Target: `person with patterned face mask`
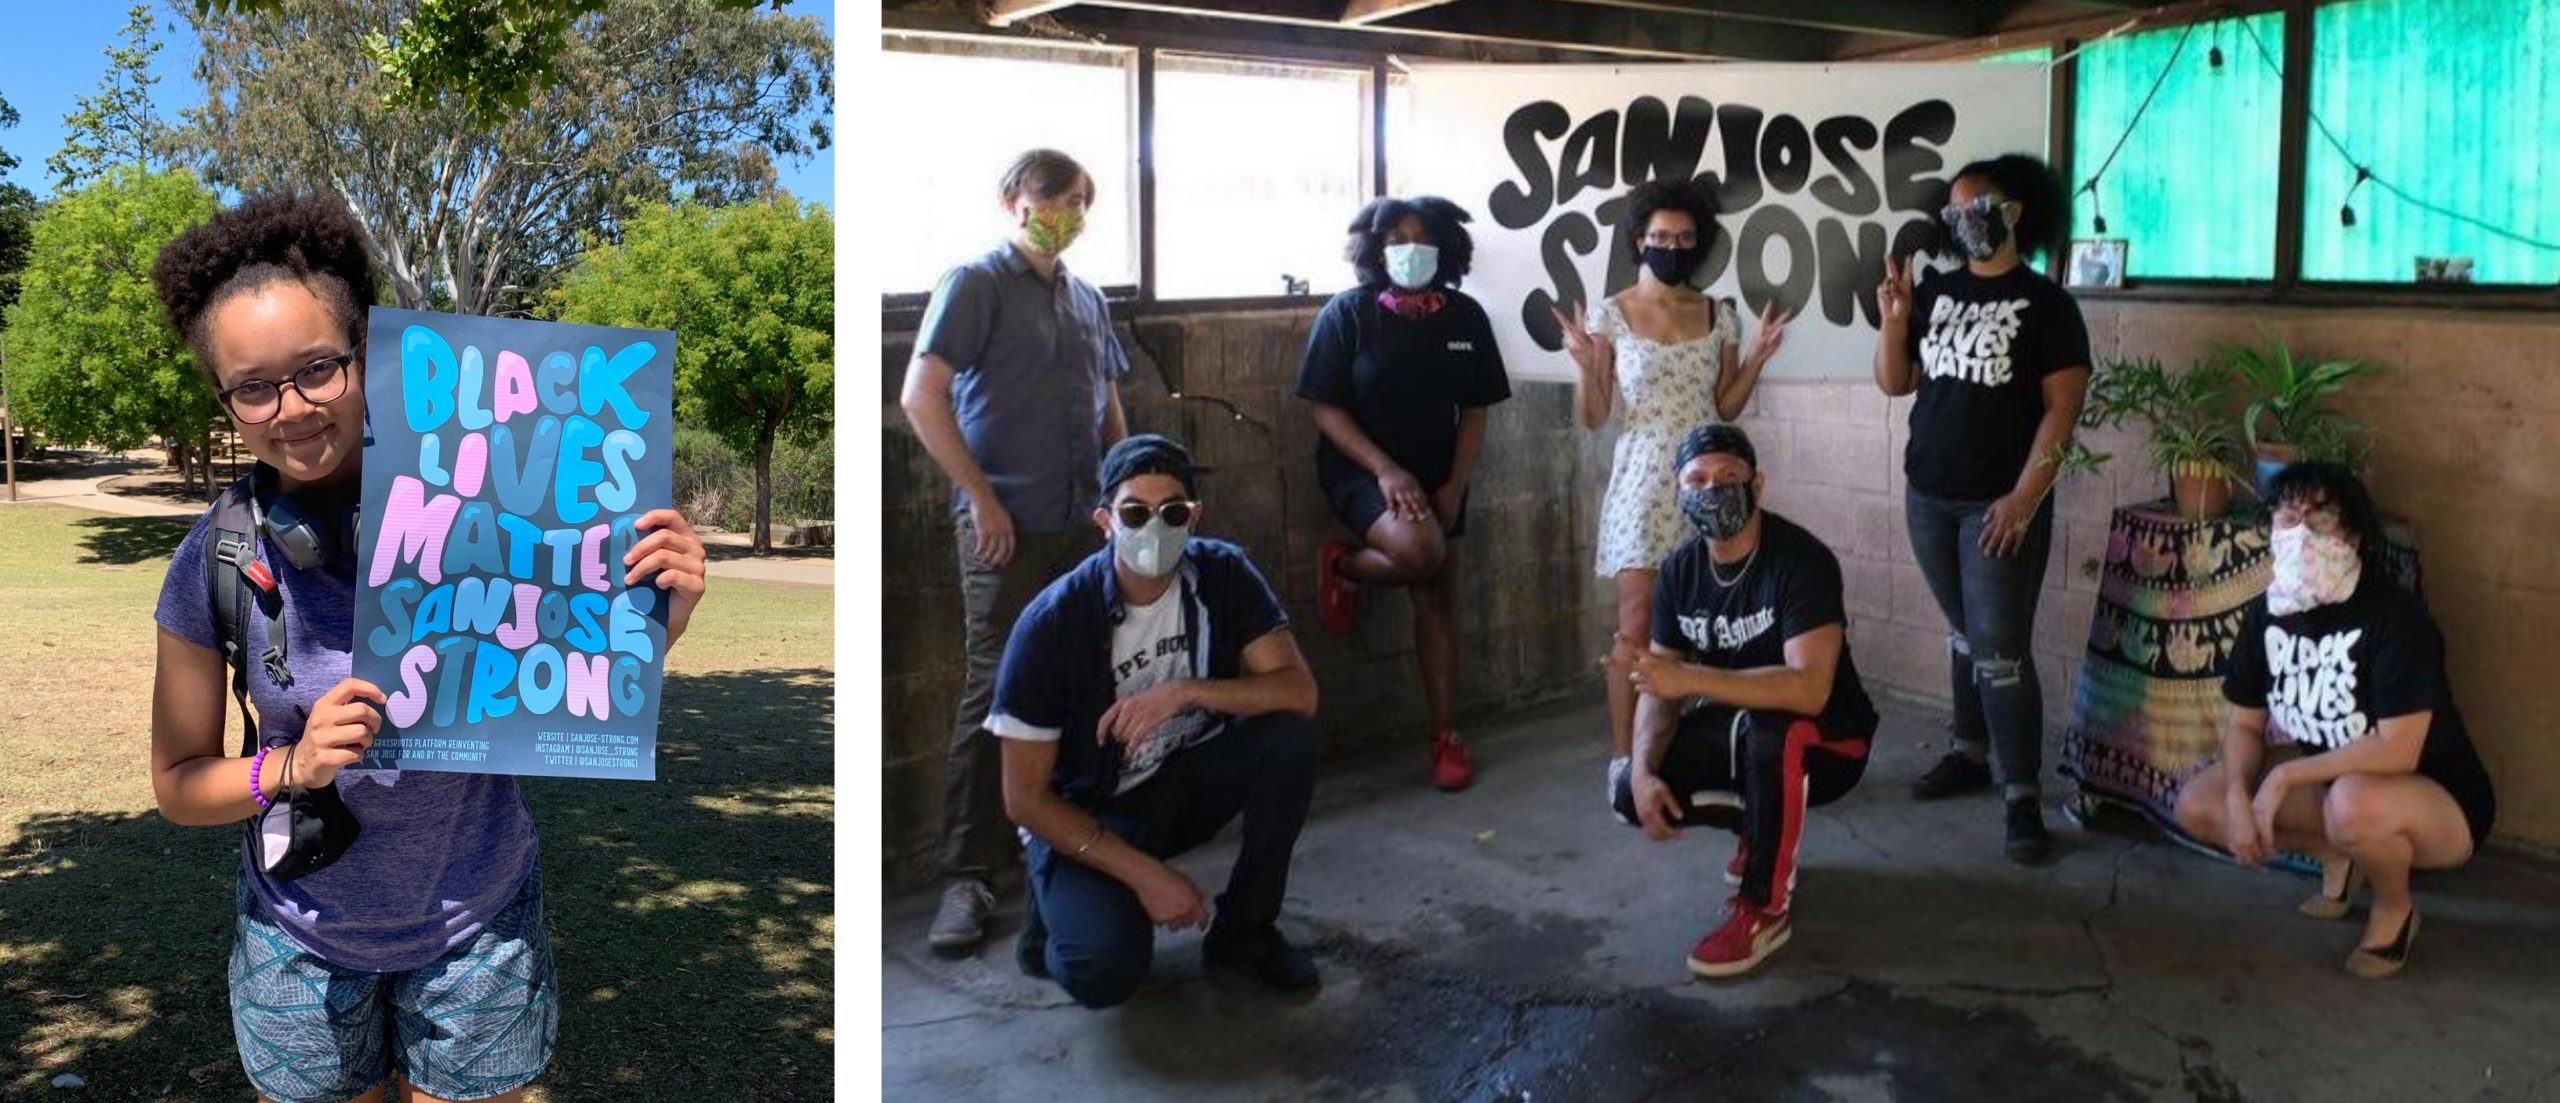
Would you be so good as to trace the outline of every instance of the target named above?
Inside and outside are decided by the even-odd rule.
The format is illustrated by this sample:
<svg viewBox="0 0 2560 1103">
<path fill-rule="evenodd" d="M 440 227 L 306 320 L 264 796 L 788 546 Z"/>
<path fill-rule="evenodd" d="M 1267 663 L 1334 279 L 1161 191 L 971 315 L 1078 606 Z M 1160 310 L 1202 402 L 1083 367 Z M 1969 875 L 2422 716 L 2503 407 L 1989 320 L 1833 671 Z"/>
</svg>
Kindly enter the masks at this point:
<svg viewBox="0 0 2560 1103">
<path fill-rule="evenodd" d="M 1129 368 L 1099 289 L 1070 272 L 1061 258 L 1080 234 L 1095 191 L 1092 177 L 1072 158 L 1051 149 L 1025 152 L 1003 176 L 998 191 L 1009 239 L 945 275 L 926 308 L 904 384 L 902 405 L 920 441 L 956 488 L 952 503 L 969 662 L 946 758 L 942 866 L 946 892 L 928 934 L 933 950 L 948 955 L 969 954 L 983 937 L 996 873 L 1012 862 L 1015 846 L 999 800 L 997 744 L 982 730 L 997 662 L 1014 620 L 1029 597 L 1098 547 L 1083 514 L 1099 492 L 1091 481 L 1101 452 L 1126 434 L 1119 385 Z"/>
<path fill-rule="evenodd" d="M 1197 534 L 1205 512 L 1187 450 L 1160 435 L 1138 435 L 1120 442 L 1101 460 L 1099 482 L 1106 494 L 1091 521 L 1110 543 L 1050 585 L 1026 607 L 1006 646 L 987 726 L 1001 741 L 1005 808 L 1025 834 L 1030 899 L 1016 959 L 1025 974 L 1052 979 L 1082 1005 L 1101 1009 L 1130 999 L 1151 969 L 1153 927 L 1209 929 L 1201 950 L 1210 965 L 1238 969 L 1279 990 L 1303 990 L 1319 983 L 1314 963 L 1277 929 L 1294 846 L 1309 809 L 1314 781 L 1316 684 L 1269 585 L 1239 547 Z M 1168 860 L 1207 842 L 1240 816 L 1241 846 L 1226 889 L 1214 905 Z"/>
<path fill-rule="evenodd" d="M 1720 924 L 1696 943 L 1686 965 L 1698 977 L 1729 977 L 1750 971 L 1789 939 L 1799 851 L 1807 810 L 1841 798 L 1861 779 L 1878 721 L 1846 642 L 1843 580 L 1837 558 L 1815 535 L 1757 505 L 1765 485 L 1748 435 L 1730 424 L 1692 428 L 1679 445 L 1677 494 L 1694 534 L 1660 565 L 1647 653 L 1631 669 L 1628 685 L 1639 694 L 1631 766 L 1611 787 L 1615 810 L 1655 841 L 1676 838 L 1684 826 L 1704 825 L 1734 832 L 1740 840 L 1723 874 L 1737 889 Z"/>
<path fill-rule="evenodd" d="M 2284 851 L 2312 854 L 2323 866 L 2323 888 L 2299 907 L 2314 918 L 2347 919 L 2363 886 L 2373 890 L 2361 937 L 2343 965 L 2357 977 L 2384 978 L 2405 967 L 2418 927 L 2410 871 L 2464 865 L 2493 829 L 2497 799 L 2446 679 L 2443 636 L 2423 603 L 2380 563 L 2378 513 L 2362 483 L 2341 464 L 2310 462 L 2290 465 L 2270 480 L 2267 497 L 2273 576 L 2268 592 L 2244 611 L 2222 691 L 2231 708 L 2220 759 L 2184 784 L 2175 813 L 2186 833 L 2253 867 Z"/>
<path fill-rule="evenodd" d="M 1468 213 L 1444 198 L 1428 197 L 1374 199 L 1354 217 L 1346 250 L 1359 282 L 1330 299 L 1312 324 L 1295 393 L 1308 402 L 1319 434 L 1315 470 L 1327 501 L 1353 538 L 1326 542 L 1319 557 L 1318 609 L 1326 629 L 1339 635 L 1355 628 L 1363 588 L 1403 587 L 1411 598 L 1417 657 L 1430 724 L 1432 781 L 1445 792 L 1466 789 L 1474 775 L 1474 758 L 1454 728 L 1459 643 L 1454 583 L 1468 495 L 1484 439 L 1489 407 L 1511 397 L 1508 379 L 1487 313 L 1459 287 L 1473 258 Z"/>
<path fill-rule="evenodd" d="M 2005 806 L 2005 850 L 2011 861 L 2040 864 L 2052 851 L 2041 808 L 2043 695 L 2032 651 L 2034 618 L 2053 538 L 2055 456 L 2069 440 L 2085 396 L 2091 359 L 2085 321 L 2070 294 L 2026 262 L 2050 248 L 2068 221 L 2067 195 L 2052 169 L 2029 156 L 2010 155 L 1966 165 L 1955 174 L 1941 215 L 1947 248 L 1961 263 L 1914 286 L 1915 257 L 1891 259 L 1877 298 L 1881 321 L 1873 374 L 1887 397 L 1913 396 L 1904 466 L 1906 520 L 1915 560 L 1948 626 L 1954 747 L 1913 784 L 1915 799 L 1938 799 L 1997 787 Z"/>
</svg>

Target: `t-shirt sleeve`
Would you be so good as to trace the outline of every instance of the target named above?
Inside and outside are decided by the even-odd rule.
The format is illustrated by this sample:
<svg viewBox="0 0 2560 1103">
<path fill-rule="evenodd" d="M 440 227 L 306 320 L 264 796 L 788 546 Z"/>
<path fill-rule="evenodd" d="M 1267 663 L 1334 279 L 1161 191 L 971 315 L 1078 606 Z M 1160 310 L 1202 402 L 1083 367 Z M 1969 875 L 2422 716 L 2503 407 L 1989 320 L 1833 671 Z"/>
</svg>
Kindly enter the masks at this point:
<svg viewBox="0 0 2560 1103">
<path fill-rule="evenodd" d="M 2422 610 L 2403 606 L 2375 626 L 2375 636 L 2368 645 L 2369 667 L 2374 681 L 2372 699 L 2377 714 L 2369 719 L 2375 722 L 2438 709 L 2445 696 L 2443 678 L 2443 642 L 2439 629 Z"/>
<path fill-rule="evenodd" d="M 1656 576 L 1651 601 L 1651 642 L 1658 647 L 1683 652 L 1689 651 L 1688 644 L 1678 626 L 1679 596 L 1689 589 L 1688 554 L 1676 553 L 1664 561 Z"/>
<path fill-rule="evenodd" d="M 2239 708 L 2263 710 L 2267 707 L 2268 681 L 2268 666 L 2266 653 L 2266 600 L 2262 597 L 2253 601 L 2242 617 L 2223 683 L 2223 694 L 2226 701 Z"/>
<path fill-rule="evenodd" d="M 1481 306 L 1470 301 L 1466 315 L 1467 340 L 1475 350 L 1467 393 L 1460 405 L 1471 408 L 1487 407 L 1507 400 L 1512 394 L 1496 336 Z"/>
<path fill-rule="evenodd" d="M 1353 326 L 1345 300 L 1337 298 L 1318 313 L 1311 329 L 1295 393 L 1302 398 L 1327 405 L 1348 408 L 1355 402 L 1352 365 L 1355 354 Z"/>
<path fill-rule="evenodd" d="M 1132 366 L 1116 327 L 1109 320 L 1107 303 L 1097 290 L 1094 295 L 1096 309 L 1103 320 L 1099 342 L 1103 358 L 1104 379 L 1114 383 L 1123 381 L 1131 374 Z"/>
<path fill-rule="evenodd" d="M 956 371 L 968 371 L 980 362 L 995 323 L 997 287 L 985 273 L 967 265 L 947 272 L 932 295 L 918 330 L 915 347 L 916 355 L 935 355 Z"/>
<path fill-rule="evenodd" d="M 2057 286 L 2052 292 L 2044 321 L 2037 373 L 2039 377 L 2064 369 L 2091 366 L 2091 350 L 2085 320 L 2074 298 Z"/>
<path fill-rule="evenodd" d="M 985 728 L 1001 738 L 1053 742 L 1060 738 L 1067 721 L 1067 653 L 1059 644 L 1062 623 L 1053 601 L 1035 599 L 1014 625 L 998 669 L 993 700 Z"/>
<path fill-rule="evenodd" d="M 210 537 L 210 512 L 199 518 L 173 554 L 155 609 L 155 623 L 178 637 L 196 645 L 216 650 L 220 649 L 218 629 L 212 610 L 206 575 L 206 545 Z"/>
<path fill-rule="evenodd" d="M 1779 605 L 1781 639 L 1788 640 L 1823 627 L 1846 624 L 1843 594 L 1843 577 L 1835 556 L 1826 549 L 1814 546 L 1789 564 L 1783 576 Z"/>
</svg>

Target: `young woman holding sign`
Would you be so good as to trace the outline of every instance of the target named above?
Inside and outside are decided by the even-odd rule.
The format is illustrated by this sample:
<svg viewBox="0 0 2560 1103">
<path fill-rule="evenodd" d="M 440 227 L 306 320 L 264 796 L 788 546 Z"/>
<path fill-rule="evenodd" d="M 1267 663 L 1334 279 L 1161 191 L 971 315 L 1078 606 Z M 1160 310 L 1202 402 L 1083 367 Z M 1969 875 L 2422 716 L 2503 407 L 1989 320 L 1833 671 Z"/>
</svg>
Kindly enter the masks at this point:
<svg viewBox="0 0 2560 1103">
<path fill-rule="evenodd" d="M 1677 505 L 1676 449 L 1684 433 L 1696 425 L 1731 421 L 1743 413 L 1764 367 L 1780 346 L 1788 320 L 1772 305 L 1763 312 L 1747 353 L 1739 352 L 1740 326 L 1730 305 L 1711 299 L 1690 284 L 1716 231 L 1714 197 L 1704 186 L 1685 179 L 1649 181 L 1630 190 L 1624 223 L 1642 258 L 1637 283 L 1588 311 L 1554 312 L 1578 374 L 1577 409 L 1586 428 L 1604 429 L 1616 409 L 1622 427 L 1601 517 L 1595 573 L 1615 581 L 1617 618 L 1606 668 L 1612 743 L 1607 789 L 1613 798 L 1629 767 L 1636 696 L 1631 676 L 1650 636 L 1654 582 L 1660 563 L 1693 534 Z"/>
<path fill-rule="evenodd" d="M 150 774 L 161 815 L 183 826 L 232 826 L 257 817 L 261 830 L 245 833 L 229 979 L 233 1027 L 244 1069 L 262 1098 L 282 1103 L 384 1100 L 397 1073 L 412 1100 L 518 1099 L 551 1058 L 559 1004 L 544 914 L 535 824 L 512 776 L 355 769 L 379 728 L 383 690 L 349 676 L 357 584 L 352 520 L 361 486 L 365 309 L 378 292 L 362 229 L 339 201 L 320 195 L 254 197 L 180 236 L 161 252 L 152 275 L 168 316 L 259 466 L 245 482 L 257 519 L 243 546 L 208 549 L 220 508 L 200 520 L 176 552 L 159 598 Z M 662 508 L 638 520 L 646 534 L 625 558 L 625 582 L 669 592 L 668 644 L 680 636 L 704 593 L 704 547 L 680 513 Z M 246 693 L 261 739 L 256 754 L 235 757 L 225 751 L 226 693 Z M 240 573 L 241 616 L 229 640 L 210 599 L 217 569 Z M 233 682 L 224 646 L 250 640 Z M 327 856 L 310 862 L 305 844 L 323 846 Z"/>
<path fill-rule="evenodd" d="M 1915 394 L 1905 461 L 1907 526 L 1920 569 L 1949 624 L 1955 747 L 1914 784 L 1914 796 L 1926 800 L 1990 787 L 1994 776 L 1985 758 L 1996 754 L 2006 811 L 2006 850 L 2011 860 L 2032 865 L 2050 856 L 2039 800 L 2043 737 L 2041 688 L 2031 652 L 2034 615 L 2052 541 L 2052 509 L 2046 499 L 2058 470 L 2035 458 L 2054 455 L 2069 439 L 2088 387 L 2090 358 L 2086 329 L 2074 299 L 2025 260 L 2050 250 L 2067 229 L 2068 201 L 2061 181 L 2044 163 L 2020 154 L 1969 164 L 1956 175 L 1941 219 L 1966 263 L 1915 288 L 1911 259 L 1891 260 L 1878 298 L 1882 321 L 1873 373 L 1889 398 Z"/>
</svg>

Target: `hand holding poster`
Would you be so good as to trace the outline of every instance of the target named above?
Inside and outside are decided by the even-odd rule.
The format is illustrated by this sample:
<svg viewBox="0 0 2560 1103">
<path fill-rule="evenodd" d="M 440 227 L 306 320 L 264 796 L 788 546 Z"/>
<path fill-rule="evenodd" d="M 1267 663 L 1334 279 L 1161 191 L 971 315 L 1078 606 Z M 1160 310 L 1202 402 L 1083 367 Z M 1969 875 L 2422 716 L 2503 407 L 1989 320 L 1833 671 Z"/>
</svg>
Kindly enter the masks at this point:
<svg viewBox="0 0 2560 1103">
<path fill-rule="evenodd" d="M 1637 256 L 1623 219 L 1627 189 L 1656 178 L 1692 177 L 1716 194 L 1720 212 L 1695 282 L 1713 297 L 1735 298 L 1741 319 L 1757 318 L 1767 306 L 1796 315 L 1770 377 L 1860 378 L 1869 373 L 1878 324 L 1875 294 L 1889 256 L 1907 256 L 1929 238 L 1951 174 L 1968 161 L 2046 147 L 2046 72 L 2042 66 L 1966 64 L 1559 66 L 1417 65 L 1413 74 L 1412 192 L 1449 197 L 1473 213 L 1474 264 L 1464 287 L 1491 315 L 1507 369 L 1518 378 L 1571 379 L 1553 309 L 1590 305 L 1635 283 Z"/>
<path fill-rule="evenodd" d="M 364 464 L 353 673 L 386 691 L 385 719 L 364 767 L 652 780 L 668 608 L 667 594 L 647 585 L 626 586 L 623 557 L 640 539 L 640 515 L 671 504 L 673 333 L 374 308 L 366 349 L 369 426 Z"/>
</svg>

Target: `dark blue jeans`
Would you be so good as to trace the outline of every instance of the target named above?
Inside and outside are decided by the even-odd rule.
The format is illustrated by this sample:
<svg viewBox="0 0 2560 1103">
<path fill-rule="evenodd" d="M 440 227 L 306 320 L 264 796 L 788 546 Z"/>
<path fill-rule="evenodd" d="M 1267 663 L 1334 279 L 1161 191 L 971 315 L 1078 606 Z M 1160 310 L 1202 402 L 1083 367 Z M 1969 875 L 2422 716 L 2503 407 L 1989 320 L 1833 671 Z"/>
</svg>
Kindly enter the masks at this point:
<svg viewBox="0 0 2560 1103">
<path fill-rule="evenodd" d="M 2007 799 L 2039 795 L 2043 744 L 2041 687 L 2032 654 L 2033 622 L 2050 553 L 2055 505 L 2050 495 L 2030 524 L 2019 550 L 1998 558 L 1984 555 L 1979 544 L 1988 502 L 1940 499 L 1910 489 L 1906 495 L 1907 526 L 1919 567 L 1950 627 L 1950 672 L 1956 739 L 1959 748 L 1980 758 L 1988 750 Z"/>
<path fill-rule="evenodd" d="M 1177 752 L 1136 789 L 1106 799 L 1093 812 L 1109 830 L 1145 853 L 1167 860 L 1211 841 L 1232 819 L 1243 818 L 1241 848 L 1224 893 L 1217 898 L 1216 927 L 1247 932 L 1272 924 L 1279 914 L 1295 844 L 1311 803 L 1316 763 L 1316 726 L 1310 718 L 1282 712 L 1241 719 L 1210 741 Z M 1034 836 L 1028 845 L 1029 887 L 1048 934 L 1047 961 L 1050 976 L 1083 1006 L 1102 1009 L 1126 1001 L 1144 982 L 1152 963 L 1153 927 L 1135 892 L 1112 876 L 1065 857 Z"/>
</svg>

